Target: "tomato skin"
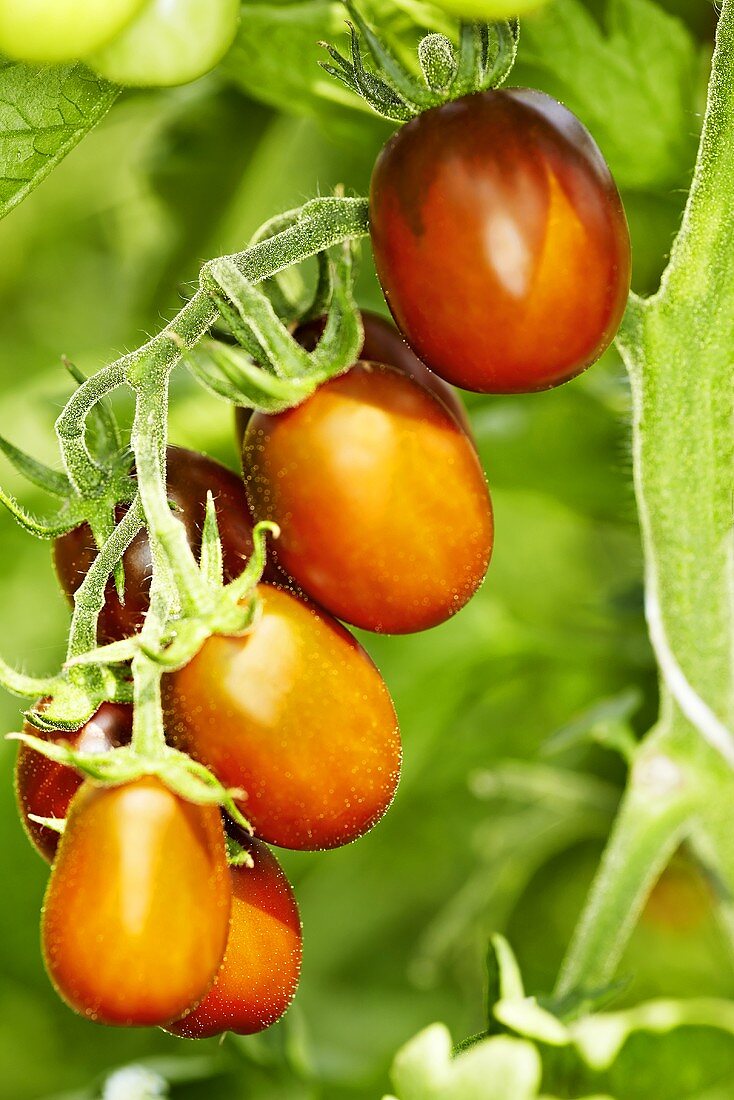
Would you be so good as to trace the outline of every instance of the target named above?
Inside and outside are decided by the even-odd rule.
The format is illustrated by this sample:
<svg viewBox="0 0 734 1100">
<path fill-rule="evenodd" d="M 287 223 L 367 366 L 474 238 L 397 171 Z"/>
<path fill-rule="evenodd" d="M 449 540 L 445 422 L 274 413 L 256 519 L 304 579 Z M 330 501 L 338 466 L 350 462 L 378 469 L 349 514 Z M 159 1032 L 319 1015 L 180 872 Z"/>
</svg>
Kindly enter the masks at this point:
<svg viewBox="0 0 734 1100">
<path fill-rule="evenodd" d="M 211 490 L 214 497 L 223 552 L 224 575 L 227 580 L 234 579 L 242 570 L 252 552 L 252 523 L 246 493 L 239 477 L 221 464 L 203 455 L 171 445 L 167 451 L 167 481 L 169 499 L 180 509 L 175 514 L 184 524 L 190 546 L 198 557 L 206 508 L 207 490 Z M 148 606 L 152 561 L 147 532 L 141 531 L 134 539 L 123 557 L 125 576 L 125 603 L 121 604 L 112 581 L 108 582 L 104 605 L 98 621 L 99 642 L 110 642 L 135 634 L 141 629 Z M 56 540 L 53 548 L 54 564 L 61 587 L 71 599 L 82 581 L 97 552 L 89 526 L 84 524 Z M 274 581 L 279 575 L 271 569 L 268 575 Z M 118 508 L 118 521 L 124 513 L 124 508 Z"/>
<path fill-rule="evenodd" d="M 47 971 L 60 995 L 72 1009 L 98 1022 L 124 1026 L 156 1026 L 172 1021 L 199 1002 L 210 988 L 223 959 L 229 927 L 231 889 L 219 808 L 187 803 L 150 775 L 121 786 L 104 788 L 85 782 L 73 799 L 48 886 L 42 917 L 42 941 Z"/>
<path fill-rule="evenodd" d="M 29 839 L 42 857 L 51 863 L 56 853 L 60 837 L 58 833 L 29 819 L 29 815 L 62 819 L 66 817 L 72 798 L 83 782 L 83 776 L 72 768 L 53 761 L 22 743 L 17 756 L 15 774 L 15 788 L 22 823 Z M 79 751 L 90 752 L 105 752 L 129 742 L 132 734 L 132 708 L 127 705 L 104 702 L 92 717 L 77 731 L 72 733 L 60 731 L 55 735 L 42 732 L 26 723 L 23 731 L 42 738 L 63 740 Z"/>
<path fill-rule="evenodd" d="M 247 844 L 254 866 L 230 866 L 232 901 L 230 931 L 224 961 L 213 986 L 198 1007 L 178 1022 L 167 1025 L 166 1030 L 181 1037 L 196 1039 L 206 1038 L 228 1031 L 244 1035 L 256 1033 L 272 1025 L 283 1015 L 292 1001 L 298 985 L 302 954 L 302 931 L 297 903 L 291 887 L 277 860 L 266 845 L 250 838 Z"/>
<path fill-rule="evenodd" d="M 255 413 L 248 428 L 243 449 L 243 469 L 253 514 L 259 519 L 270 518 L 279 524 L 282 532 L 273 552 L 281 566 L 307 595 L 339 619 L 368 630 L 398 634 L 426 629 L 446 620 L 470 599 L 486 574 L 493 542 L 492 511 L 484 476 L 473 445 L 443 404 L 422 386 L 396 370 L 376 364 L 359 363 L 347 373 L 329 381 L 300 406 L 277 415 Z"/>
<path fill-rule="evenodd" d="M 369 361 L 393 367 L 412 378 L 435 394 L 448 407 L 468 436 L 472 438 L 472 428 L 463 402 L 453 388 L 426 367 L 417 357 L 391 322 L 378 314 L 364 310 L 360 314 L 364 332 L 364 339 L 356 359 Z M 326 318 L 322 317 L 300 325 L 294 332 L 295 338 L 309 351 L 313 350 L 323 332 Z M 253 411 L 242 407 L 235 407 L 235 431 L 238 445 L 241 450 L 245 431 Z"/>
<path fill-rule="evenodd" d="M 250 633 L 242 637 L 211 636 L 187 666 L 164 677 L 162 684 L 166 730 L 169 741 L 210 768 L 226 786 L 243 788 L 247 796 L 241 807 L 260 839 L 289 849 L 314 850 L 337 847 L 358 838 L 376 823 L 391 803 L 400 774 L 401 748 L 395 713 L 387 689 L 371 659 L 346 630 L 327 615 L 284 590 L 267 585 L 258 586 L 263 612 Z"/>
<path fill-rule="evenodd" d="M 486 393 L 519 393 L 545 389 L 562 383 L 592 364 L 611 343 L 623 315 L 630 283 L 630 244 L 626 218 L 614 181 L 594 141 L 580 122 L 563 105 L 536 90 L 512 89 L 477 93 L 425 112 L 401 128 L 382 150 L 373 172 L 370 194 L 371 237 L 378 276 L 395 321 L 418 356 L 438 375 L 463 388 Z"/>
</svg>

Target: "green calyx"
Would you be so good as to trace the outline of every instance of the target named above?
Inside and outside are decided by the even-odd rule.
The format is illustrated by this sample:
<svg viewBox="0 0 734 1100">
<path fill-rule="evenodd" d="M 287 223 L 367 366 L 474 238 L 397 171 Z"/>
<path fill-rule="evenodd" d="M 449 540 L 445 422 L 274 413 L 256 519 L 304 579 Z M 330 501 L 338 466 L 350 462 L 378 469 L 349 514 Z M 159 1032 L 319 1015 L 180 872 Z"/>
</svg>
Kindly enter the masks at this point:
<svg viewBox="0 0 734 1100">
<path fill-rule="evenodd" d="M 460 22 L 456 44 L 443 33 L 430 33 L 423 38 L 418 47 L 419 76 L 410 69 L 366 22 L 354 4 L 345 0 L 349 15 L 350 57 L 344 57 L 333 45 L 322 43 L 332 61 L 321 64 L 323 68 L 366 101 L 379 115 L 402 123 L 426 110 L 468 94 L 497 87 L 505 81 L 515 61 L 520 27 L 515 18 L 494 23 Z"/>
</svg>

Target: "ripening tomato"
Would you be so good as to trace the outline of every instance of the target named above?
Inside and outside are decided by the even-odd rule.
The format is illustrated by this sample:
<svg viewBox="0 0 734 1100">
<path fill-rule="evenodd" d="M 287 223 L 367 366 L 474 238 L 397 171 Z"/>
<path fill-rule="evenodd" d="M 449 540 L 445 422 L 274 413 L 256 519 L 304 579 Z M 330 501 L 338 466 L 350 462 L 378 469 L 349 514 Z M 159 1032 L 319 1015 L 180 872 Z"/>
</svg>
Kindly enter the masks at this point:
<svg viewBox="0 0 734 1100">
<path fill-rule="evenodd" d="M 61 997 L 77 1012 L 99 1022 L 116 1025 L 156 1026 L 173 1021 L 200 1002 L 211 986 L 225 954 L 232 897 L 219 807 L 194 805 L 177 796 L 154 777 L 144 777 L 122 786 L 102 788 L 85 781 L 72 801 L 47 890 L 42 918 L 42 941 L 47 970 Z"/>
<path fill-rule="evenodd" d="M 198 1007 L 179 1021 L 166 1027 L 167 1031 L 182 1037 L 200 1039 L 229 1031 L 239 1034 L 252 1034 L 270 1026 L 283 1015 L 293 999 L 299 980 L 302 952 L 302 932 L 298 907 L 291 887 L 276 858 L 264 844 L 250 838 L 247 844 L 254 866 L 231 866 L 232 906 L 229 936 L 224 961 L 213 986 Z"/>
<path fill-rule="evenodd" d="M 273 555 L 304 592 L 338 618 L 365 629 L 389 633 L 405 633 L 429 628 L 449 618 L 471 598 L 485 576 L 492 548 L 493 526 L 491 506 L 483 473 L 472 443 L 442 402 L 417 382 L 394 369 L 376 364 L 359 363 L 347 373 L 329 381 L 300 406 L 277 415 L 254 414 L 245 437 L 242 462 L 253 515 L 277 521 L 282 531 Z"/>
<path fill-rule="evenodd" d="M 83 777 L 74 769 L 53 761 L 21 743 L 17 756 L 15 776 L 16 793 L 22 822 L 29 838 L 43 858 L 52 863 L 58 846 L 60 834 L 30 819 L 31 814 L 39 817 L 65 819 L 71 799 L 83 782 Z M 72 733 L 60 731 L 56 734 L 44 733 L 25 723 L 23 731 L 45 739 L 53 738 L 69 743 L 74 749 L 88 753 L 104 753 L 129 742 L 132 734 L 132 708 L 127 705 L 104 702 L 89 720 L 77 731 Z"/>
<path fill-rule="evenodd" d="M 418 359 L 392 323 L 378 314 L 368 311 L 361 311 L 364 337 L 361 349 L 356 358 L 390 366 L 411 377 L 431 391 L 448 407 L 467 434 L 471 437 L 472 430 L 464 404 L 454 389 L 431 371 Z M 323 332 L 326 318 L 322 317 L 301 325 L 294 332 L 295 338 L 309 351 L 313 350 Z M 235 407 L 235 427 L 237 443 L 241 450 L 245 430 L 253 411 L 242 407 Z"/>
<path fill-rule="evenodd" d="M 165 677 L 162 684 L 167 736 L 173 744 L 209 767 L 226 786 L 242 788 L 247 794 L 241 808 L 261 839 L 285 847 L 307 850 L 337 847 L 362 835 L 383 815 L 392 800 L 399 777 L 401 749 L 395 713 L 385 684 L 366 653 L 341 625 L 285 590 L 260 584 L 261 614 L 250 633 L 241 637 L 211 636 L 187 666 Z"/>
<path fill-rule="evenodd" d="M 167 479 L 169 500 L 177 507 L 176 516 L 184 523 L 189 543 L 197 556 L 200 550 L 208 490 L 213 494 L 222 546 L 225 579 L 231 580 L 241 572 L 252 551 L 252 525 L 247 498 L 241 479 L 221 464 L 203 455 L 171 445 L 167 452 Z M 132 635 L 141 629 L 148 603 L 152 568 L 150 547 L 146 531 L 140 531 L 124 554 L 125 590 L 124 606 L 119 600 L 112 580 L 108 583 L 104 606 L 98 621 L 98 637 L 101 642 L 109 642 Z M 77 590 L 97 552 L 89 527 L 85 523 L 54 542 L 54 563 L 60 584 L 70 598 Z M 267 575 L 270 580 L 283 579 L 271 568 Z M 119 508 L 118 518 L 125 512 Z"/>
<path fill-rule="evenodd" d="M 91 51 L 98 49 L 120 32 L 138 12 L 145 0 L 78 0 L 0 0 L 0 49 L 12 57 L 32 62 L 49 62 L 58 63 L 82 57 Z"/>
<path fill-rule="evenodd" d="M 225 54 L 234 40 L 240 16 L 240 0 L 147 0 L 146 5 L 124 31 L 103 48 L 87 59 L 93 69 L 108 80 L 127 86 L 173 86 L 190 82 L 209 72 Z"/>
<path fill-rule="evenodd" d="M 431 370 L 456 385 L 479 392 L 514 393 L 541 390 L 564 382 L 594 362 L 612 341 L 624 311 L 630 283 L 630 243 L 626 219 L 617 189 L 602 155 L 583 125 L 562 105 L 543 93 L 521 88 L 473 94 L 422 113 L 399 130 L 381 152 L 373 173 L 370 196 L 371 236 L 377 272 L 391 312 L 412 348 Z"/>
</svg>

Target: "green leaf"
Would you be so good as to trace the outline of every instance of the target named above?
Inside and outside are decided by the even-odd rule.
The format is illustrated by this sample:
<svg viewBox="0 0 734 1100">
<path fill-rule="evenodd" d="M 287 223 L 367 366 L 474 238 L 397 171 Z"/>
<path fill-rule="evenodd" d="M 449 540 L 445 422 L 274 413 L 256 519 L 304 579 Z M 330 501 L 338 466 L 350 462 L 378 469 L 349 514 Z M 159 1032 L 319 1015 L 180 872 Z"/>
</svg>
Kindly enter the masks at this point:
<svg viewBox="0 0 734 1100">
<path fill-rule="evenodd" d="M 604 29 L 579 0 L 559 0 L 523 23 L 519 67 L 511 74 L 511 83 L 537 86 L 555 96 L 581 118 L 600 145 L 621 188 L 646 190 L 682 184 L 693 165 L 697 132 L 698 58 L 695 43 L 683 23 L 651 0 L 608 0 Z"/>
<path fill-rule="evenodd" d="M 6 214 L 33 190 L 103 116 L 119 93 L 116 87 L 98 78 L 81 64 L 54 67 L 30 65 L 6 61 L 0 64 L 0 218 Z"/>
<path fill-rule="evenodd" d="M 483 1040 L 453 1059 L 451 1037 L 444 1025 L 436 1024 L 423 1031 L 399 1051 L 392 1068 L 392 1080 L 399 1100 L 526 1100 L 537 1096 L 541 1074 L 540 1057 L 531 1043 L 501 1035 Z"/>
</svg>

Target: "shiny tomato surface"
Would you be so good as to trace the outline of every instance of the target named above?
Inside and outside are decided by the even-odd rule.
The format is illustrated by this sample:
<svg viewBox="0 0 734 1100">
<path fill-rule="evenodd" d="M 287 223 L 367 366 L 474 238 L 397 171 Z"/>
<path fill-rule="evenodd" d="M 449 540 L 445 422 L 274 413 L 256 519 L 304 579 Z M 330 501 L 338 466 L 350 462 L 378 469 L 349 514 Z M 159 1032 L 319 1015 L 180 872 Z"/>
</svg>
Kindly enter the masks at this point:
<svg viewBox="0 0 734 1100">
<path fill-rule="evenodd" d="M 259 838 L 284 847 L 308 850 L 338 847 L 363 834 L 382 816 L 392 800 L 399 778 L 401 748 L 395 713 L 385 684 L 368 656 L 346 630 L 328 616 L 282 589 L 260 584 L 262 612 L 251 632 L 241 637 L 211 636 L 188 665 L 164 678 L 162 687 L 168 740 L 209 767 L 225 785 L 246 791 L 241 807 Z"/>
<path fill-rule="evenodd" d="M 452 387 L 427 368 L 417 357 L 391 322 L 378 314 L 364 310 L 360 314 L 364 332 L 363 344 L 356 358 L 390 366 L 413 378 L 432 392 L 445 403 L 469 436 L 473 433 L 466 409 L 460 397 Z M 297 340 L 309 351 L 313 350 L 323 332 L 326 318 L 322 317 L 299 326 L 294 333 Z M 253 410 L 235 407 L 235 428 L 238 445 L 241 449 L 245 430 Z"/>
<path fill-rule="evenodd" d="M 166 1027 L 169 1032 L 186 1038 L 203 1038 L 229 1031 L 239 1034 L 251 1034 L 267 1028 L 283 1015 L 294 997 L 298 983 L 302 953 L 302 933 L 298 907 L 291 887 L 276 858 L 264 844 L 252 839 L 247 844 L 254 866 L 231 866 L 232 907 L 229 937 L 224 961 L 213 986 L 199 1006 L 181 1020 Z"/>
<path fill-rule="evenodd" d="M 105 1024 L 151 1026 L 169 1023 L 200 1002 L 212 984 L 223 959 L 229 928 L 231 890 L 221 818 L 217 806 L 198 806 L 179 798 L 154 777 L 145 777 L 119 787 L 103 788 L 85 782 L 73 799 L 48 886 L 42 918 L 42 941 L 47 970 L 59 994 L 77 1012 Z"/>
<path fill-rule="evenodd" d="M 16 791 L 21 820 L 29 838 L 41 855 L 50 863 L 54 858 L 59 840 L 58 833 L 30 819 L 31 814 L 39 817 L 65 819 L 71 799 L 83 782 L 83 777 L 74 769 L 53 761 L 21 743 L 17 756 L 15 776 Z M 77 731 L 72 733 L 59 731 L 56 735 L 42 732 L 26 723 L 23 731 L 45 739 L 52 737 L 67 743 L 76 750 L 87 753 L 102 753 L 129 742 L 132 734 L 132 706 L 104 702 L 92 717 Z"/>
<path fill-rule="evenodd" d="M 250 504 L 256 518 L 276 520 L 282 531 L 273 552 L 281 566 L 307 594 L 339 619 L 363 628 L 386 633 L 405 633 L 429 628 L 449 618 L 471 598 L 485 576 L 493 543 L 492 511 L 484 476 L 472 443 L 443 403 L 417 382 L 394 369 L 361 362 L 345 374 L 329 381 L 298 407 L 277 415 L 254 414 L 243 445 L 243 465 Z"/>
<path fill-rule="evenodd" d="M 412 348 L 431 370 L 456 385 L 479 392 L 512 393 L 540 390 L 565 382 L 597 359 L 613 339 L 625 308 L 630 282 L 630 240 L 625 215 L 614 181 L 596 144 L 578 119 L 557 101 L 542 93 L 522 88 L 473 94 L 425 112 L 401 127 L 381 152 L 373 173 L 370 196 L 371 236 L 377 272 L 391 312 Z"/>
<path fill-rule="evenodd" d="M 167 478 L 169 499 L 176 508 L 175 514 L 185 527 L 189 543 L 198 557 L 200 551 L 208 489 L 213 493 L 222 545 L 225 578 L 230 581 L 241 572 L 252 551 L 252 525 L 245 491 L 241 479 L 221 464 L 201 454 L 170 445 L 167 452 Z M 150 547 L 146 531 L 140 531 L 124 554 L 125 590 L 124 605 L 120 602 L 112 581 L 108 583 L 104 607 L 98 620 L 98 638 L 106 642 L 130 636 L 141 629 L 148 603 L 152 566 Z M 90 529 L 85 523 L 54 542 L 54 563 L 61 586 L 70 598 L 77 590 L 96 554 L 96 550 Z M 118 519 L 125 509 L 119 508 Z"/>
</svg>

